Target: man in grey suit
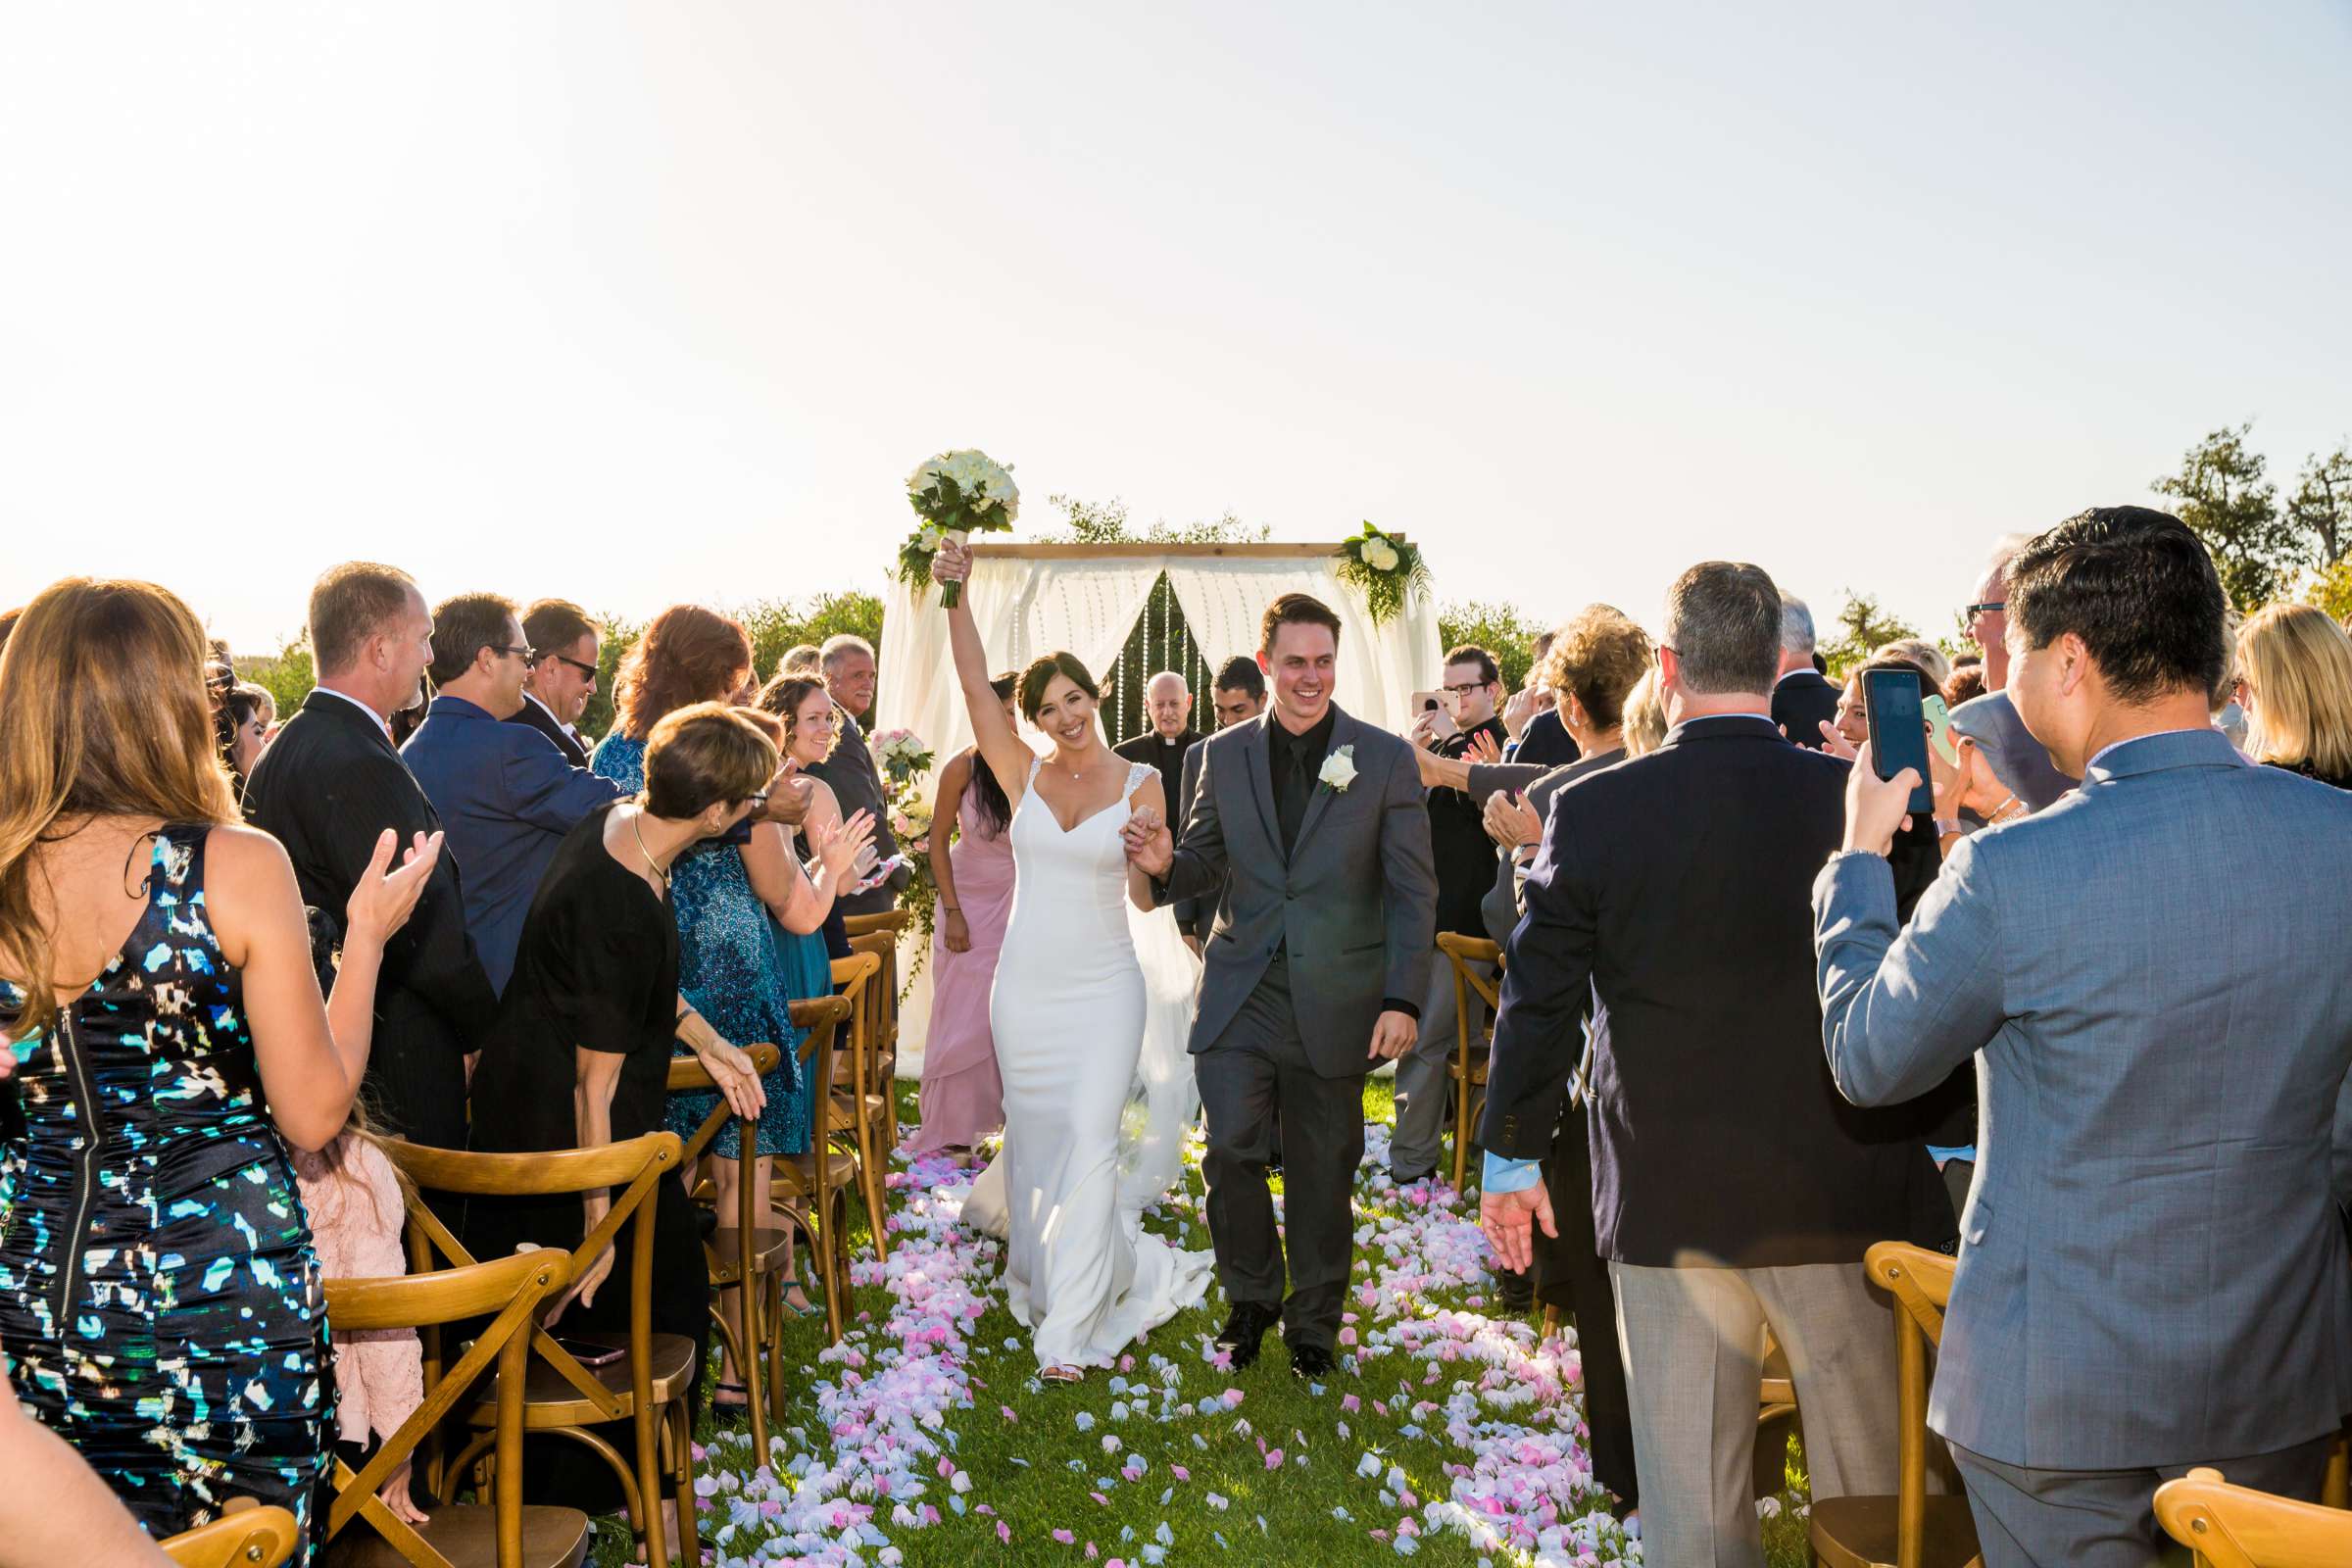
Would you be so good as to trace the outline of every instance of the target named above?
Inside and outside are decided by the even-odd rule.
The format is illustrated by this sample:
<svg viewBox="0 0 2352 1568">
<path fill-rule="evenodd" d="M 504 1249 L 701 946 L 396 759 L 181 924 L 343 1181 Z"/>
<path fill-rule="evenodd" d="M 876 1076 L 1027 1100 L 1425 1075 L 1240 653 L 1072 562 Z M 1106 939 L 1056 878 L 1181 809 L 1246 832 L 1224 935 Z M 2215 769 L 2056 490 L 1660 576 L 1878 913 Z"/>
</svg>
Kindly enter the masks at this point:
<svg viewBox="0 0 2352 1568">
<path fill-rule="evenodd" d="M 2316 1498 L 2329 1439 L 2352 1404 L 2352 1278 L 2330 1167 L 2352 1148 L 2352 987 L 2342 944 L 2352 925 L 2352 795 L 2245 761 L 2210 724 L 2210 696 L 2224 669 L 2224 598 L 2206 547 L 2175 517 L 2135 507 L 2087 511 L 2028 544 L 2008 571 L 2008 690 L 2031 732 L 2082 787 L 2040 812 L 1961 840 L 1899 937 L 1886 851 L 1914 775 L 1880 782 L 1865 757 L 1850 773 L 1845 843 L 1814 887 L 1825 1048 L 1838 1088 L 1859 1105 L 1914 1097 L 1975 1055 L 1984 1129 L 1929 1418 L 1953 1447 L 1989 1564 L 2139 1565 L 2158 1557 L 2150 1498 L 2161 1481 L 2202 1464 L 2262 1490 Z"/>
<path fill-rule="evenodd" d="M 1371 1066 L 1411 1049 L 1433 943 L 1436 886 L 1428 823 L 1410 746 L 1344 713 L 1331 702 L 1340 621 L 1329 608 L 1305 594 L 1288 594 L 1271 604 L 1262 622 L 1259 662 L 1273 683 L 1272 712 L 1201 742 L 1202 773 L 1179 846 L 1156 813 L 1142 813 L 1127 828 L 1128 855 L 1152 879 L 1157 903 L 1222 892 L 1206 951 L 1191 1046 L 1207 1122 L 1207 1211 L 1221 1280 L 1234 1310 L 1219 1341 L 1240 1367 L 1254 1361 L 1265 1331 L 1280 1318 L 1295 1374 L 1310 1379 L 1331 1373 L 1352 1252 L 1351 1184 L 1363 1148 L 1362 1083 Z M 1265 1171 L 1278 1133 L 1286 1163 L 1286 1232 L 1278 1234 Z"/>
</svg>

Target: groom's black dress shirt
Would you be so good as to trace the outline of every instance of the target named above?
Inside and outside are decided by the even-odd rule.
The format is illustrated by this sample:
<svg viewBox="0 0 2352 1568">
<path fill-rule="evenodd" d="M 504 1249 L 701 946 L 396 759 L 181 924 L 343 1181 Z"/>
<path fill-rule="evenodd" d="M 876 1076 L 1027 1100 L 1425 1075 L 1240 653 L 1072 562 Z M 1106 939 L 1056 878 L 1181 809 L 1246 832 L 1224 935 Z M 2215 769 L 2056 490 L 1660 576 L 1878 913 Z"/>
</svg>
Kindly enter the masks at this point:
<svg viewBox="0 0 2352 1568">
<path fill-rule="evenodd" d="M 1305 733 L 1295 735 L 1270 714 L 1266 721 L 1268 760 L 1276 810 L 1278 831 L 1286 857 L 1294 851 L 1309 803 L 1320 783 L 1320 775 L 1336 723 L 1336 710 L 1328 708 L 1322 719 Z M 1417 1020 L 1420 1016 L 1418 1003 L 1392 997 L 1383 999 L 1383 1009 L 1401 1012 Z"/>
</svg>

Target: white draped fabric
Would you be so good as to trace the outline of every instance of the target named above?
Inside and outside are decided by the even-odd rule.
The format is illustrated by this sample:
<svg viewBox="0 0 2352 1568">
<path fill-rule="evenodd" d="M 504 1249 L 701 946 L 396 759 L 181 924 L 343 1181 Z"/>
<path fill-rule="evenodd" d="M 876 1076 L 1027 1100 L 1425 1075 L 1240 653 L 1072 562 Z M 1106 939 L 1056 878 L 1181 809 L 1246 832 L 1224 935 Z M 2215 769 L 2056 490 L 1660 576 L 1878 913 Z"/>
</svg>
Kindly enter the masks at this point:
<svg viewBox="0 0 2352 1568">
<path fill-rule="evenodd" d="M 1284 592 L 1306 592 L 1333 607 L 1343 622 L 1335 699 L 1344 710 L 1368 722 L 1396 730 L 1406 722 L 1409 693 L 1439 685 L 1442 655 L 1434 604 L 1413 604 L 1385 625 L 1373 626 L 1356 592 L 1338 582 L 1332 558 L 1192 554 L 1177 546 L 1167 554 L 1039 559 L 989 552 L 977 556 L 968 592 L 991 669 L 1016 670 L 1043 654 L 1066 648 L 1100 676 L 1115 662 L 1160 573 L 1165 572 L 1197 644 L 1212 666 L 1226 656 L 1254 651 L 1264 607 Z M 880 692 L 872 729 L 907 728 L 920 736 L 943 761 L 971 744 L 972 732 L 954 671 L 936 587 L 916 592 L 894 580 L 887 596 L 879 660 Z M 902 1007 L 901 1074 L 918 1076 L 930 996 L 926 974 L 918 978 Z M 1198 694 L 1197 719 L 1208 721 L 1206 694 Z"/>
</svg>

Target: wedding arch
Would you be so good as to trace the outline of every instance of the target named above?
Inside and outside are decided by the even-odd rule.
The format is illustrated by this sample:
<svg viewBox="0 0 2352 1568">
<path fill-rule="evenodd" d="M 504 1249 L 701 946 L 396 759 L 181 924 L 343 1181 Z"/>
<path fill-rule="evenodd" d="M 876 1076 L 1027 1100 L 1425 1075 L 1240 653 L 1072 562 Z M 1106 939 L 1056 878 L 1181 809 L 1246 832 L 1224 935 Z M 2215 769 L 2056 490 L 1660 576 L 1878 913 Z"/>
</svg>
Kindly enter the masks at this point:
<svg viewBox="0 0 2352 1568">
<path fill-rule="evenodd" d="M 1361 720 L 1392 730 L 1406 724 L 1410 693 L 1439 685 L 1442 654 L 1435 604 L 1410 594 L 1397 614 L 1375 625 L 1357 592 L 1337 577 L 1339 544 L 1152 542 L 1102 544 L 976 543 L 969 592 L 991 670 L 1018 669 L 1043 654 L 1067 649 L 1100 677 L 1117 661 L 1160 578 L 1166 575 L 1192 642 L 1211 662 L 1255 650 L 1264 607 L 1286 592 L 1307 592 L 1333 608 L 1343 622 L 1334 701 Z M 941 764 L 970 744 L 972 733 L 949 651 L 947 621 L 935 589 L 893 580 L 885 602 L 874 731 L 906 727 L 923 739 Z M 902 961 L 914 978 L 902 1004 L 901 1077 L 918 1076 L 929 1009 L 929 970 L 907 952 Z M 1213 722 L 1206 693 L 1197 693 L 1196 719 L 1204 727 Z"/>
</svg>

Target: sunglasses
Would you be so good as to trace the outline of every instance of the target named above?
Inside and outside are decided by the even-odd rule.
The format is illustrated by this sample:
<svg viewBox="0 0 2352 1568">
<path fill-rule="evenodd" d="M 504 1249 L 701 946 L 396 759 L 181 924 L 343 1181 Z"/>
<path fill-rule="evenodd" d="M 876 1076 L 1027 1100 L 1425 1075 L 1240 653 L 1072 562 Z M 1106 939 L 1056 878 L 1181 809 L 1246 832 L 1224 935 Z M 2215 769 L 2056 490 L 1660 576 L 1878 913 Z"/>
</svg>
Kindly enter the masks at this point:
<svg viewBox="0 0 2352 1568">
<path fill-rule="evenodd" d="M 1963 612 L 1972 615 L 1983 612 L 2005 612 L 2005 602 L 1988 602 L 1968 605 Z"/>
<path fill-rule="evenodd" d="M 764 810 L 769 801 L 771 792 L 763 788 L 745 798 L 745 802 L 750 808 L 752 814 L 759 814 Z"/>
<path fill-rule="evenodd" d="M 531 651 L 524 646 L 493 644 L 483 645 L 489 651 L 502 657 L 510 656 L 528 660 Z"/>
<path fill-rule="evenodd" d="M 532 651 L 529 656 L 535 664 L 551 661 L 570 667 L 582 675 L 592 679 L 597 678 L 599 674 L 598 666 L 560 654 Z"/>
</svg>

